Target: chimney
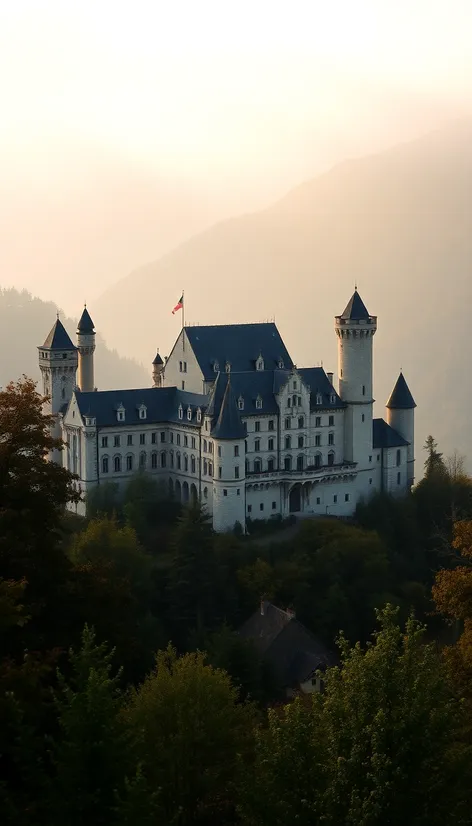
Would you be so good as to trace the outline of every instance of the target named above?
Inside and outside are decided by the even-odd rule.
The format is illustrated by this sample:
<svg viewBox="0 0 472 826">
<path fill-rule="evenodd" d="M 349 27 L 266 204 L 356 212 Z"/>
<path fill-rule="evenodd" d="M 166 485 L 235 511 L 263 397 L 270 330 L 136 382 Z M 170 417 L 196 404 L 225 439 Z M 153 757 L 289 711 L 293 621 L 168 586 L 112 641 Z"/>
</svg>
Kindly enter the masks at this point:
<svg viewBox="0 0 472 826">
<path fill-rule="evenodd" d="M 333 384 L 333 372 L 327 372 L 327 376 L 329 381 L 332 386 Z"/>
</svg>

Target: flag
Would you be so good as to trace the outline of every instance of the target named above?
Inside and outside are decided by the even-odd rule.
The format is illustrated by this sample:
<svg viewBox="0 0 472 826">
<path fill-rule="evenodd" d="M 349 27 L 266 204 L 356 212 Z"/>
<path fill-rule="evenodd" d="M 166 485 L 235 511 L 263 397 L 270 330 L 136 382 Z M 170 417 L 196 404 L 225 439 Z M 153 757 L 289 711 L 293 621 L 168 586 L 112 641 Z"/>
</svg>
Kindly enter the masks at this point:
<svg viewBox="0 0 472 826">
<path fill-rule="evenodd" d="M 184 296 L 182 295 L 178 302 L 172 311 L 172 314 L 175 314 L 178 310 L 183 309 Z"/>
</svg>

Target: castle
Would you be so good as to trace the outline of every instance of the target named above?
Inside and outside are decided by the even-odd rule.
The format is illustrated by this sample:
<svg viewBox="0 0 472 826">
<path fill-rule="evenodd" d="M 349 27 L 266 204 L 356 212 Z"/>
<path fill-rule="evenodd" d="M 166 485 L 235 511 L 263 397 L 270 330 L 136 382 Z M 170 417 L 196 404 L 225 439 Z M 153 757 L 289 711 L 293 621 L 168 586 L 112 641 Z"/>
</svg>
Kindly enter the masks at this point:
<svg viewBox="0 0 472 826">
<path fill-rule="evenodd" d="M 237 522 L 244 528 L 248 520 L 288 514 L 352 515 L 358 502 L 380 491 L 402 496 L 410 489 L 414 478 L 414 401 L 401 372 L 387 404 L 386 420 L 373 417 L 373 338 L 377 328 L 377 317 L 370 315 L 356 289 L 342 314 L 334 318 L 338 345 L 339 390 L 334 389 L 333 374 L 320 367 L 296 368 L 274 323 L 183 327 L 168 358 L 164 361 L 158 353 L 153 362 L 153 387 L 121 391 L 97 391 L 94 386 L 95 329 L 87 307 L 79 320 L 76 347 L 58 317 L 38 354 L 44 393 L 49 398 L 44 411 L 54 416 L 54 435 L 65 441 L 65 450 L 52 452 L 50 459 L 61 463 L 78 476 L 83 501 L 77 508 L 85 514 L 87 494 L 98 485 L 113 481 L 123 485 L 140 469 L 165 483 L 170 495 L 183 502 L 198 498 L 212 516 L 215 531 L 231 530 Z"/>
</svg>

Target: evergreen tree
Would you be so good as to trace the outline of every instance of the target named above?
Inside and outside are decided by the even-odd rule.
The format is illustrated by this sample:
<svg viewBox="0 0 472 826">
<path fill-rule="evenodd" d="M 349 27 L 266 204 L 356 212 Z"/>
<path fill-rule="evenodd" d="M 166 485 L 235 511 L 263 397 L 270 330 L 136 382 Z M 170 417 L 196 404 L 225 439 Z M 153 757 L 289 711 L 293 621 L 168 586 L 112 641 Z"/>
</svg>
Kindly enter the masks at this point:
<svg viewBox="0 0 472 826">
<path fill-rule="evenodd" d="M 436 475 L 447 476 L 447 471 L 445 463 L 443 459 L 443 454 L 438 451 L 438 446 L 433 436 L 429 435 L 426 439 L 424 448 L 427 453 L 427 456 L 424 464 L 425 470 L 425 477 L 430 478 Z"/>
</svg>

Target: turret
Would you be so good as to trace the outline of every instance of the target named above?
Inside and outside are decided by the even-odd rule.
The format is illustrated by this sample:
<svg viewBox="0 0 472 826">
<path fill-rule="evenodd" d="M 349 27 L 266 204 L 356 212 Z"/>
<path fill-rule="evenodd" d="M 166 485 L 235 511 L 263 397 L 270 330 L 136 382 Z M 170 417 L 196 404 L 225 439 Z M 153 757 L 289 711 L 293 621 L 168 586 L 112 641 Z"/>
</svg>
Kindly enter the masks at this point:
<svg viewBox="0 0 472 826">
<path fill-rule="evenodd" d="M 369 313 L 356 288 L 343 313 L 335 318 L 335 328 L 338 339 L 339 394 L 346 406 L 344 431 L 345 435 L 344 448 L 344 459 L 358 463 L 359 469 L 369 467 L 372 454 L 373 388 L 373 337 L 377 329 L 377 318 Z"/>
<path fill-rule="evenodd" d="M 163 380 L 164 362 L 162 358 L 159 353 L 159 349 L 157 349 L 156 355 L 152 363 L 152 367 L 153 387 L 163 387 Z"/>
<path fill-rule="evenodd" d="M 386 404 L 388 424 L 395 430 L 408 442 L 407 455 L 407 478 L 409 487 L 413 486 L 414 476 L 414 420 L 416 404 L 410 391 L 402 372 L 401 371 L 392 392 Z"/>
<path fill-rule="evenodd" d="M 55 438 L 61 438 L 60 414 L 65 408 L 71 399 L 76 382 L 76 375 L 78 363 L 78 352 L 59 318 L 59 313 L 57 319 L 43 345 L 38 347 L 39 355 L 39 365 L 42 377 L 43 387 L 43 394 L 50 399 L 43 405 L 44 415 L 54 415 L 52 434 Z M 50 454 L 49 459 L 61 464 L 61 454 L 60 450 L 55 450 Z"/>
<path fill-rule="evenodd" d="M 85 306 L 81 317 L 78 324 L 77 333 L 78 350 L 79 354 L 78 385 L 81 391 L 86 392 L 95 390 L 94 379 L 94 366 L 95 334 L 94 325 L 86 306 Z"/>
<path fill-rule="evenodd" d="M 245 445 L 246 429 L 241 420 L 235 397 L 231 389 L 230 374 L 219 374 L 217 382 L 226 382 L 217 419 L 211 432 L 214 443 L 213 518 L 213 527 L 217 532 L 231 530 L 238 521 L 244 530 L 245 524 Z M 219 389 L 217 385 L 214 389 L 214 399 Z"/>
</svg>

